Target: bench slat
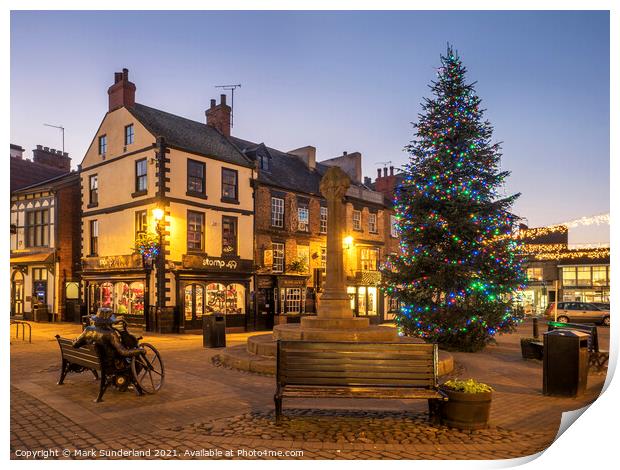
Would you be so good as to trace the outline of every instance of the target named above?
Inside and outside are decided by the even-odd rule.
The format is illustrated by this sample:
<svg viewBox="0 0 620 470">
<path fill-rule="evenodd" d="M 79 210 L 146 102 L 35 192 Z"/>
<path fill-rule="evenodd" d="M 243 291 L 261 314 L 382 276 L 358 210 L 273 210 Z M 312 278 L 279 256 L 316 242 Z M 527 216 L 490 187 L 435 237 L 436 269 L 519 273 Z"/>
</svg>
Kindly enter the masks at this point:
<svg viewBox="0 0 620 470">
<path fill-rule="evenodd" d="M 325 387 L 309 386 L 299 387 L 286 385 L 282 390 L 283 397 L 316 398 L 321 396 L 330 397 L 377 398 L 408 399 L 418 398 L 422 399 L 443 398 L 443 394 L 436 390 L 420 388 L 412 388 L 354 387 L 347 388 L 337 387 Z"/>
<path fill-rule="evenodd" d="M 281 383 L 290 384 L 326 385 L 345 386 L 367 386 L 371 385 L 424 387 L 429 385 L 430 380 L 402 379 L 371 378 L 339 377 L 309 377 L 305 376 L 301 377 L 280 376 Z"/>
<path fill-rule="evenodd" d="M 351 351 L 293 351 L 281 351 L 281 360 L 291 360 L 311 358 L 336 359 L 343 359 L 343 358 L 359 360 L 385 360 L 402 361 L 406 360 L 415 361 L 432 360 L 433 355 L 426 352 L 415 354 L 409 352 L 402 354 L 398 354 L 392 351 L 388 352 Z"/>
<path fill-rule="evenodd" d="M 427 364 L 414 366 L 400 365 L 401 364 L 388 366 L 384 365 L 360 364 L 345 362 L 328 362 L 315 363 L 309 362 L 307 363 L 282 363 L 286 370 L 295 371 L 305 371 L 309 369 L 323 371 L 330 371 L 353 372 L 357 371 L 368 372 L 374 371 L 385 372 L 393 372 L 397 373 L 404 372 L 423 375 L 428 374 L 433 375 L 434 371 L 433 364 Z"/>
<path fill-rule="evenodd" d="M 289 350 L 296 349 L 303 350 L 324 349 L 328 350 L 363 351 L 375 350 L 384 351 L 388 350 L 403 351 L 420 351 L 424 350 L 433 351 L 435 345 L 428 343 L 414 343 L 392 342 L 379 343 L 375 342 L 331 342 L 288 340 L 279 340 L 282 350 Z"/>
</svg>

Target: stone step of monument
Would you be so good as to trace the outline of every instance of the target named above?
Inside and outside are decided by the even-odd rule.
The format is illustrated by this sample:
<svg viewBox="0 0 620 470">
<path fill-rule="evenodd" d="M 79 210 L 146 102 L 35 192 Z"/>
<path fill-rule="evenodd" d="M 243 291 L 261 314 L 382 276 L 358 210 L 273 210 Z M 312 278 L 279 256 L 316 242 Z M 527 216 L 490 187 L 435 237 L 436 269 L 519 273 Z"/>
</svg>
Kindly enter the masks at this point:
<svg viewBox="0 0 620 470">
<path fill-rule="evenodd" d="M 396 328 L 389 326 L 371 326 L 363 328 L 345 328 L 339 329 L 311 328 L 301 327 L 295 324 L 284 324 L 275 326 L 273 331 L 274 339 L 291 340 L 324 341 L 350 341 L 389 342 L 398 341 L 398 337 Z"/>
</svg>

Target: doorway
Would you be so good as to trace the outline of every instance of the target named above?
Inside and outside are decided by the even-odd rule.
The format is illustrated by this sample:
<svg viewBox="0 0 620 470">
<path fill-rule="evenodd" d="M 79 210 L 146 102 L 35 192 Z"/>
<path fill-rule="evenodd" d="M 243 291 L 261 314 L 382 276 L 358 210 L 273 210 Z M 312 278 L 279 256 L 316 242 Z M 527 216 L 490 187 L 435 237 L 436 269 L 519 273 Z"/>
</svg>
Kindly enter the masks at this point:
<svg viewBox="0 0 620 470">
<path fill-rule="evenodd" d="M 185 330 L 202 329 L 202 317 L 204 314 L 204 288 L 202 284 L 189 284 L 184 287 L 183 295 L 184 299 L 184 320 Z"/>
<path fill-rule="evenodd" d="M 24 312 L 24 278 L 23 273 L 19 271 L 15 271 L 13 274 L 11 294 L 11 316 L 23 316 Z"/>
</svg>

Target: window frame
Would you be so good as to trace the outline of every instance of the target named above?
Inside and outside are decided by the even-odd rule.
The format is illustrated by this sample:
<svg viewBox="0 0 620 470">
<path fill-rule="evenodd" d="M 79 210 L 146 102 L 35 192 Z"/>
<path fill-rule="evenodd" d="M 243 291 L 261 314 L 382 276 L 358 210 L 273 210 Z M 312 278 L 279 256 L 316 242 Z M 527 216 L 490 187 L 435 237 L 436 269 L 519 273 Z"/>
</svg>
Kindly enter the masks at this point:
<svg viewBox="0 0 620 470">
<path fill-rule="evenodd" d="M 239 240 L 238 233 L 238 217 L 232 216 L 226 216 L 225 214 L 222 218 L 222 232 L 221 236 L 222 240 L 222 256 L 238 256 L 238 244 Z M 232 222 L 234 229 L 234 241 L 233 250 L 225 253 L 225 246 L 232 246 L 230 245 L 225 245 L 225 236 L 224 234 L 225 224 Z"/>
<path fill-rule="evenodd" d="M 320 217 L 319 232 L 322 234 L 327 234 L 328 216 L 328 207 L 324 206 L 320 206 Z"/>
<path fill-rule="evenodd" d="M 371 213 L 373 212 L 369 213 L 368 224 L 368 229 L 369 233 L 376 234 L 378 233 L 378 214 L 376 213 Z M 374 220 L 374 229 L 372 226 L 371 221 Z"/>
<path fill-rule="evenodd" d="M 239 203 L 239 179 L 238 170 L 225 167 L 221 167 L 221 202 L 235 203 Z M 225 183 L 225 174 L 227 173 L 234 175 L 234 185 L 231 186 L 234 188 L 234 197 L 226 196 L 224 193 L 224 189 L 225 185 L 229 187 L 232 185 Z"/>
<path fill-rule="evenodd" d="M 132 123 L 125 126 L 124 140 L 125 144 L 123 145 L 127 146 L 133 144 L 135 140 L 134 126 L 133 123 Z M 130 134 L 128 134 L 128 130 L 131 130 Z M 128 138 L 128 137 L 130 137 L 130 142 Z"/>
<path fill-rule="evenodd" d="M 90 256 L 98 256 L 98 246 L 99 228 L 98 219 L 91 219 L 89 222 L 89 252 Z"/>
<path fill-rule="evenodd" d="M 285 199 L 280 197 L 275 196 L 271 196 L 271 212 L 270 217 L 271 227 L 284 228 L 285 204 Z M 281 207 L 281 211 L 274 211 L 274 208 L 278 208 Z M 281 216 L 277 219 L 274 217 L 277 213 Z M 281 204 L 274 204 L 275 201 L 281 201 Z M 278 224 L 273 222 L 280 222 Z"/>
<path fill-rule="evenodd" d="M 147 234 L 148 230 L 148 210 L 140 210 L 135 212 L 134 219 L 134 232 L 136 240 L 141 233 Z M 143 228 L 143 231 L 138 228 Z"/>
<path fill-rule="evenodd" d="M 286 258 L 286 250 L 285 243 L 279 242 L 272 242 L 272 273 L 283 273 L 285 269 L 286 263 L 285 264 Z M 276 269 L 276 259 L 282 259 L 281 265 L 281 269 Z M 282 256 L 276 257 L 276 252 L 281 252 Z M 279 248 L 281 245 L 281 249 L 276 248 L 276 244 Z M 280 267 L 280 263 L 278 263 L 278 267 Z"/>
<path fill-rule="evenodd" d="M 136 195 L 141 194 L 146 194 L 148 191 L 148 171 L 147 158 L 142 158 L 135 161 L 135 187 L 134 187 Z M 144 163 L 144 174 L 138 174 L 140 163 Z M 142 181 L 142 177 L 144 182 L 144 188 L 140 188 L 140 182 Z"/>
<path fill-rule="evenodd" d="M 98 206 L 98 174 L 91 174 L 88 181 L 89 195 L 89 202 L 88 207 L 93 207 Z M 93 189 L 93 180 L 95 182 L 95 186 Z"/>
<path fill-rule="evenodd" d="M 375 247 L 359 247 L 359 271 L 377 271 L 379 266 L 379 259 L 380 257 L 379 248 Z M 374 260 L 371 256 L 365 257 L 362 255 L 365 253 L 370 253 L 375 252 L 375 256 Z M 368 264 L 364 264 L 366 263 L 374 262 L 374 268 L 370 269 L 368 268 Z"/>
<path fill-rule="evenodd" d="M 205 235 L 205 228 L 206 222 L 205 213 L 200 211 L 187 210 L 186 242 L 186 248 L 188 253 L 193 252 L 204 252 L 206 244 Z M 200 237 L 200 248 L 190 247 L 190 241 L 189 237 L 190 233 L 190 225 L 191 223 L 190 216 L 199 216 L 201 221 L 199 233 Z M 192 234 L 196 232 L 192 230 Z"/>
<path fill-rule="evenodd" d="M 298 220 L 297 227 L 297 231 L 304 233 L 309 233 L 310 229 L 310 218 L 309 205 L 301 203 L 303 204 L 298 203 L 297 212 Z M 305 226 L 303 226 L 301 221 L 302 213 L 305 213 L 305 220 L 306 218 Z"/>
<path fill-rule="evenodd" d="M 353 209 L 352 214 L 352 229 L 355 231 L 362 231 L 362 212 L 361 210 Z M 359 218 L 356 218 L 356 215 L 359 215 Z"/>
<path fill-rule="evenodd" d="M 107 134 L 103 134 L 103 135 L 98 136 L 98 154 L 101 156 L 105 156 L 107 152 Z"/>
<path fill-rule="evenodd" d="M 190 196 L 206 197 L 206 164 L 205 162 L 188 158 L 186 167 L 187 173 L 187 179 L 186 194 Z M 195 165 L 202 169 L 202 177 L 190 175 L 190 166 Z M 201 192 L 190 188 L 190 182 L 192 179 L 201 181 Z"/>
<path fill-rule="evenodd" d="M 50 237 L 51 231 L 50 227 L 51 223 L 50 218 L 50 212 L 49 208 L 39 208 L 25 211 L 24 219 L 25 239 L 25 248 L 49 247 L 51 242 Z M 32 243 L 30 239 L 32 234 Z"/>
</svg>

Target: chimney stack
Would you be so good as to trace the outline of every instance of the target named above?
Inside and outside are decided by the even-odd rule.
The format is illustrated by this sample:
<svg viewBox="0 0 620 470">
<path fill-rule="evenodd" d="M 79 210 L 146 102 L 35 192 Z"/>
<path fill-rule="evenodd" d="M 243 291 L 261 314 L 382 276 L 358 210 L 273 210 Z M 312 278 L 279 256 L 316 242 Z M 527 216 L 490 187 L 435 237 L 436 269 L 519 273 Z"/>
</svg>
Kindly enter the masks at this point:
<svg viewBox="0 0 620 470">
<path fill-rule="evenodd" d="M 220 104 L 216 106 L 216 100 L 211 98 L 210 104 L 210 108 L 205 112 L 207 125 L 218 130 L 221 133 L 227 137 L 230 137 L 231 125 L 231 107 L 226 104 L 226 95 L 221 93 L 220 100 Z"/>
<path fill-rule="evenodd" d="M 383 176 L 386 177 L 387 177 L 388 173 L 388 171 L 387 167 L 384 167 L 383 170 Z"/>
<path fill-rule="evenodd" d="M 312 146 L 306 146 L 304 147 L 289 151 L 287 153 L 297 156 L 305 162 L 307 167 L 311 170 L 314 170 L 316 167 L 316 148 Z"/>
<path fill-rule="evenodd" d="M 71 163 L 71 159 L 67 152 L 37 145 L 35 150 L 33 148 L 33 161 L 37 163 L 60 169 L 67 171 L 70 171 Z"/>
<path fill-rule="evenodd" d="M 23 159 L 23 154 L 24 150 L 21 146 L 13 144 L 10 144 L 10 156 L 14 158 Z"/>
<path fill-rule="evenodd" d="M 377 173 L 377 178 L 381 178 L 381 168 L 378 168 L 377 171 L 378 175 Z"/>
<path fill-rule="evenodd" d="M 394 166 L 390 166 L 389 168 L 390 170 L 390 176 L 394 176 Z"/>
<path fill-rule="evenodd" d="M 135 105 L 135 94 L 136 88 L 135 84 L 129 81 L 128 74 L 128 69 L 124 68 L 121 72 L 115 72 L 114 77 L 114 84 L 108 89 L 109 101 L 109 112 L 122 107 L 131 108 Z"/>
</svg>

